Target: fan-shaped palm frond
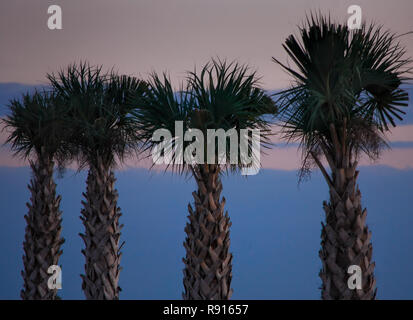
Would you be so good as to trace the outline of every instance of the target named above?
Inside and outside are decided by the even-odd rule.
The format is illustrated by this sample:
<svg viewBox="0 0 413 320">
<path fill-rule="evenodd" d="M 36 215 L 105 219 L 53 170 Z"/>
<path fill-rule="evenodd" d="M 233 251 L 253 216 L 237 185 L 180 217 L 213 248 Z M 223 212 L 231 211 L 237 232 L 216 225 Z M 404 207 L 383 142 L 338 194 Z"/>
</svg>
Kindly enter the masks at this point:
<svg viewBox="0 0 413 320">
<path fill-rule="evenodd" d="M 24 94 L 21 99 L 12 99 L 9 104 L 10 114 L 3 120 L 6 125 L 5 130 L 9 130 L 10 134 L 6 142 L 11 144 L 11 147 L 15 154 L 27 158 L 34 151 L 40 154 L 43 147 L 43 152 L 52 158 L 57 157 L 59 153 L 62 160 L 64 157 L 61 153 L 65 151 L 64 145 L 67 126 L 67 111 L 61 98 L 53 92 L 49 92 L 45 90 L 41 91 L 36 90 L 33 94 Z"/>
</svg>

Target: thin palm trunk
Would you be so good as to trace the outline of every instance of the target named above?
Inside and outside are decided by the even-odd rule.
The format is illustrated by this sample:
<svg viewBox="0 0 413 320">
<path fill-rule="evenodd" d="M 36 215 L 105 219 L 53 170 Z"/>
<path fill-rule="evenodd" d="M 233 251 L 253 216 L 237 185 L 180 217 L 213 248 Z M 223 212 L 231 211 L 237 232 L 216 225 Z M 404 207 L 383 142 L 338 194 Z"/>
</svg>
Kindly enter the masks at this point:
<svg viewBox="0 0 413 320">
<path fill-rule="evenodd" d="M 184 286 L 185 290 L 182 297 L 186 300 L 229 300 L 233 290 L 231 289 L 232 269 L 232 255 L 229 251 L 230 243 L 230 234 L 229 229 L 231 224 L 227 211 L 224 216 L 225 198 L 220 199 L 222 188 L 222 184 L 220 180 L 220 170 L 219 166 L 211 165 L 201 165 L 194 168 L 193 173 L 198 186 L 198 191 L 193 193 L 195 204 L 195 210 L 189 205 L 189 221 L 185 229 L 187 236 L 183 246 L 186 248 L 186 256 L 183 260 L 185 264 L 184 275 Z"/>
<path fill-rule="evenodd" d="M 83 194 L 86 201 L 82 201 L 84 207 L 81 212 L 82 214 L 81 218 L 85 228 L 85 234 L 80 234 L 85 244 L 85 249 L 81 251 L 85 257 L 85 275 L 82 275 L 82 288 L 87 299 L 102 300 L 114 300 L 119 299 L 120 288 L 118 284 L 121 267 L 120 266 L 121 255 L 119 243 L 120 239 L 122 225 L 119 225 L 120 209 L 117 205 L 118 193 L 114 186 L 116 180 L 110 166 L 105 165 L 104 161 L 98 155 L 96 165 L 91 165 L 89 171 L 87 181 L 87 191 Z"/>
<path fill-rule="evenodd" d="M 346 144 L 346 135 L 345 131 L 339 136 L 334 126 L 330 126 L 335 147 L 331 157 L 325 151 L 332 173 L 331 177 L 328 176 L 318 159 L 313 155 L 322 171 L 329 185 L 330 197 L 329 203 L 324 202 L 323 205 L 326 216 L 325 224 L 322 224 L 321 247 L 319 254 L 322 261 L 322 268 L 320 275 L 322 282 L 322 298 L 326 300 L 335 299 L 367 300 L 375 299 L 376 293 L 374 271 L 375 264 L 372 260 L 372 254 L 371 233 L 366 224 L 367 210 L 362 208 L 361 201 L 361 194 L 357 185 L 357 161 L 352 161 L 350 149 Z M 362 272 L 361 289 L 350 289 L 348 283 L 349 275 L 348 268 L 352 265 L 360 266 Z"/>
<path fill-rule="evenodd" d="M 35 162 L 30 161 L 30 165 L 32 170 L 32 178 L 28 187 L 31 193 L 31 202 L 26 204 L 29 210 L 25 218 L 27 225 L 25 231 L 25 240 L 23 244 L 24 253 L 23 258 L 24 271 L 22 273 L 24 282 L 21 294 L 21 298 L 27 300 L 53 300 L 57 298 L 57 289 L 48 289 L 48 279 L 52 276 L 46 272 L 51 265 L 58 265 L 59 258 L 62 253 L 61 246 L 65 240 L 61 236 L 61 232 L 62 214 L 59 208 L 61 197 L 56 195 L 56 185 L 53 179 L 53 173 L 54 163 L 50 157 L 42 151 L 38 156 Z"/>
</svg>

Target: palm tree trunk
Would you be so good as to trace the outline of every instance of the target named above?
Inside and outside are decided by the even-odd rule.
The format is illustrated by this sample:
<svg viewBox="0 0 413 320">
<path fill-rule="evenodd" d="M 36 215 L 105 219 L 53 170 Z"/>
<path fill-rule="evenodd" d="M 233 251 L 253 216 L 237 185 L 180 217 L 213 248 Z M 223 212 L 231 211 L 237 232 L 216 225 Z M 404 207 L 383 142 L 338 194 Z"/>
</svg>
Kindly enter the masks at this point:
<svg viewBox="0 0 413 320">
<path fill-rule="evenodd" d="M 343 300 L 347 299 L 356 300 L 373 300 L 376 296 L 374 270 L 375 264 L 372 260 L 372 254 L 371 233 L 366 224 L 367 210 L 362 208 L 361 201 L 361 194 L 357 185 L 357 161 L 352 161 L 349 147 L 342 147 L 346 145 L 345 132 L 341 135 L 342 142 L 340 144 L 334 126 L 331 127 L 336 147 L 334 155 L 330 157 L 325 151 L 333 175 L 329 177 L 322 165 L 315 155 L 313 156 L 321 170 L 329 185 L 330 199 L 329 203 L 324 202 L 323 205 L 326 216 L 325 224 L 322 224 L 321 243 L 321 248 L 319 255 L 322 261 L 322 267 L 320 274 L 322 281 L 322 298 L 326 300 L 337 299 Z M 348 268 L 353 265 L 360 267 L 361 271 L 361 289 L 350 289 L 348 283 L 349 278 L 352 274 L 348 274 Z"/>
<path fill-rule="evenodd" d="M 52 276 L 46 272 L 51 265 L 58 265 L 59 258 L 62 253 L 61 246 L 64 242 L 61 233 L 62 214 L 59 208 L 61 197 L 56 195 L 56 185 L 53 179 L 53 172 L 54 164 L 51 158 L 42 151 L 38 156 L 36 162 L 30 162 L 32 173 L 32 178 L 28 187 L 31 193 L 30 203 L 27 202 L 28 214 L 24 216 L 27 224 L 25 231 L 25 240 L 23 244 L 24 253 L 23 258 L 24 271 L 22 273 L 24 282 L 20 297 L 25 300 L 53 300 L 57 298 L 57 289 L 48 289 L 48 279 Z"/>
<path fill-rule="evenodd" d="M 82 288 L 87 299 L 110 300 L 115 300 L 119 299 L 120 288 L 118 284 L 121 267 L 120 266 L 121 255 L 120 250 L 123 244 L 119 246 L 122 225 L 119 225 L 120 209 L 117 205 L 118 194 L 114 186 L 116 180 L 110 166 L 105 165 L 102 157 L 98 157 L 95 165 L 90 165 L 87 181 L 87 191 L 83 195 L 86 201 L 81 201 L 84 207 L 81 212 L 81 216 L 85 229 L 85 234 L 79 234 L 85 243 L 85 249 L 81 251 L 85 257 L 85 275 L 81 275 L 82 279 Z"/>
<path fill-rule="evenodd" d="M 220 180 L 220 170 L 219 166 L 211 165 L 200 165 L 193 168 L 193 173 L 198 186 L 198 191 L 193 193 L 195 204 L 195 210 L 188 204 L 189 216 L 189 222 L 186 226 L 185 231 L 187 235 L 184 245 L 186 252 L 186 258 L 182 259 L 185 265 L 183 282 L 185 290 L 183 294 L 183 299 L 188 300 L 229 300 L 232 294 L 231 284 L 232 276 L 232 255 L 229 251 L 230 243 L 230 234 L 229 229 L 231 224 L 227 211 L 224 216 L 225 197 L 220 200 L 222 188 L 222 184 Z"/>
</svg>

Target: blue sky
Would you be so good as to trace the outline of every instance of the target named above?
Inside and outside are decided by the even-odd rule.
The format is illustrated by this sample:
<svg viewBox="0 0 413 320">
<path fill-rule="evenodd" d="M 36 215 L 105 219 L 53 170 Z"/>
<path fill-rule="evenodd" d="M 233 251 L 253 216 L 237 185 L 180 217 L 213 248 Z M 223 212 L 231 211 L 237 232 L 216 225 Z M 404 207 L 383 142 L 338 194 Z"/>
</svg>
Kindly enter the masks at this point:
<svg viewBox="0 0 413 320">
<path fill-rule="evenodd" d="M 328 196 L 327 187 L 319 174 L 315 173 L 311 180 L 298 186 L 296 172 L 290 171 L 262 170 L 259 174 L 246 179 L 238 175 L 225 177 L 223 194 L 227 200 L 227 207 L 233 223 L 231 231 L 231 250 L 234 254 L 233 267 L 233 277 L 234 299 L 318 299 L 320 295 L 318 274 L 321 264 L 318 257 L 320 241 L 321 222 L 323 218 L 322 203 Z M 123 214 L 121 221 L 124 225 L 121 238 L 126 242 L 123 251 L 121 281 L 121 299 L 180 299 L 182 290 L 183 245 L 188 203 L 195 186 L 193 180 L 167 173 L 151 173 L 143 168 L 117 172 L 118 181 L 119 201 Z M 413 187 L 413 170 L 397 170 L 384 167 L 362 167 L 359 181 L 364 204 L 368 209 L 368 224 L 372 234 L 378 291 L 378 297 L 382 299 L 412 299 L 413 278 L 411 272 L 413 241 L 411 230 L 413 223 L 413 211 L 411 203 L 411 191 Z M 25 227 L 23 216 L 26 212 L 25 203 L 30 196 L 26 187 L 30 174 L 28 168 L 0 168 L 0 203 L 3 222 L 0 227 L 0 249 L 4 257 L 0 266 L 0 299 L 18 299 L 22 282 L 20 271 L 22 267 L 22 243 Z M 63 270 L 63 287 L 61 294 L 64 299 L 83 299 L 80 276 L 84 262 L 80 251 L 83 245 L 78 233 L 83 229 L 79 218 L 81 194 L 85 186 L 85 172 L 76 175 L 69 170 L 62 179 L 57 179 L 58 191 L 62 196 L 63 224 L 63 235 L 66 239 L 60 264 Z"/>
</svg>

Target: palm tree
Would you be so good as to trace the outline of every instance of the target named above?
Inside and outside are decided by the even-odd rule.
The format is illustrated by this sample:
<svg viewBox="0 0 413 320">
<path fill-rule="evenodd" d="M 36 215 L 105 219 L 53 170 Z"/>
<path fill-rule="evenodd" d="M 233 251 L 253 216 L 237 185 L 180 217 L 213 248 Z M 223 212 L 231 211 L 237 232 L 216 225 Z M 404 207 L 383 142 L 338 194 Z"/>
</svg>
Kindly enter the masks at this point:
<svg viewBox="0 0 413 320">
<path fill-rule="evenodd" d="M 236 130 L 238 137 L 242 128 L 262 129 L 262 142 L 264 143 L 268 134 L 268 122 L 261 117 L 265 113 L 272 112 L 273 102 L 258 86 L 255 73 L 248 74 L 248 68 L 238 64 L 212 60 L 213 62 L 204 66 L 199 74 L 195 72 L 189 73 L 187 84 L 178 93 L 174 92 L 169 78 L 164 74 L 162 79 L 153 73 L 149 87 L 149 91 L 140 102 L 135 114 L 142 140 L 152 150 L 160 145 L 151 139 L 158 129 L 167 129 L 176 137 L 175 126 L 177 121 L 182 121 L 183 133 L 191 129 L 199 129 L 206 137 L 207 130 L 212 129 Z M 180 173 L 191 173 L 195 179 L 198 189 L 193 193 L 194 207 L 188 204 L 189 220 L 185 228 L 186 238 L 184 245 L 187 254 L 183 261 L 185 265 L 183 282 L 185 290 L 182 297 L 186 300 L 225 300 L 230 298 L 233 291 L 231 287 L 232 271 L 232 255 L 230 251 L 230 219 L 227 212 L 224 212 L 225 198 L 221 198 L 222 186 L 221 178 L 222 172 L 233 171 L 244 166 L 241 162 L 231 164 L 228 144 L 224 154 L 224 162 L 219 162 L 216 156 L 211 164 L 206 161 L 207 148 L 205 144 L 203 163 L 195 163 L 183 158 L 181 164 L 175 162 L 170 167 Z M 175 138 L 170 144 L 171 151 L 178 146 L 179 142 Z M 178 151 L 170 155 L 173 160 L 179 160 L 180 152 Z M 191 142 L 182 141 L 184 151 Z"/>
<path fill-rule="evenodd" d="M 56 186 L 53 176 L 55 159 L 62 155 L 62 138 L 64 134 L 64 111 L 58 98 L 52 93 L 37 91 L 33 94 L 24 94 L 21 100 L 14 99 L 9 102 L 10 113 L 4 120 L 10 133 L 6 143 L 10 143 L 15 154 L 28 159 L 32 170 L 32 178 L 28 187 L 31 194 L 31 200 L 27 203 L 28 213 L 24 217 L 26 221 L 23 262 L 24 268 L 22 274 L 24 282 L 21 294 L 21 299 L 52 300 L 57 299 L 57 289 L 48 289 L 48 279 L 52 276 L 46 272 L 51 265 L 58 265 L 59 258 L 62 253 L 61 246 L 65 240 L 61 237 L 62 214 L 59 208 L 61 197 L 56 195 Z"/>
<path fill-rule="evenodd" d="M 375 264 L 372 260 L 371 233 L 366 224 L 367 210 L 362 208 L 361 195 L 357 185 L 358 172 L 357 167 L 359 158 L 363 153 L 372 159 L 377 159 L 381 151 L 386 145 L 384 134 L 390 124 L 395 126 L 394 117 L 401 120 L 404 112 L 401 108 L 407 106 L 408 93 L 399 86 L 406 80 L 404 76 L 409 60 L 404 58 L 404 50 L 396 41 L 396 36 L 373 25 L 351 31 L 345 26 L 331 22 L 330 18 L 311 15 L 300 30 L 300 38 L 290 35 L 283 46 L 296 66 L 298 70 L 289 67 L 274 59 L 280 65 L 294 78 L 294 84 L 291 88 L 280 93 L 279 100 L 284 137 L 291 141 L 299 141 L 303 154 L 302 174 L 308 173 L 314 163 L 320 169 L 329 187 L 330 201 L 323 204 L 326 220 L 322 225 L 320 258 L 323 264 L 320 273 L 322 281 L 322 299 L 374 299 L 376 295 L 376 280 L 374 276 Z M 351 290 L 348 285 L 349 276 L 348 269 L 351 265 L 360 266 L 362 273 L 361 289 Z M 325 167 L 326 163 L 331 168 L 329 174 Z"/>
<path fill-rule="evenodd" d="M 146 88 L 145 83 L 132 77 L 124 76 L 118 76 L 112 72 L 103 74 L 101 67 L 90 66 L 88 63 L 72 64 L 65 70 L 56 75 L 49 75 L 48 77 L 54 88 L 62 97 L 71 111 L 70 117 L 71 131 L 68 141 L 71 152 L 77 159 L 81 167 L 88 167 L 87 185 L 81 212 L 81 219 L 85 228 L 85 233 L 80 235 L 84 242 L 85 248 L 82 252 L 85 257 L 85 273 L 82 277 L 82 288 L 87 299 L 100 299 L 111 300 L 119 298 L 120 287 L 118 285 L 120 270 L 121 249 L 120 238 L 122 225 L 118 224 L 122 212 L 117 204 L 118 193 L 115 187 L 115 177 L 113 171 L 117 163 L 122 161 L 136 146 L 136 130 L 130 116 L 131 107 L 127 102 L 132 91 L 136 94 Z"/>
</svg>

